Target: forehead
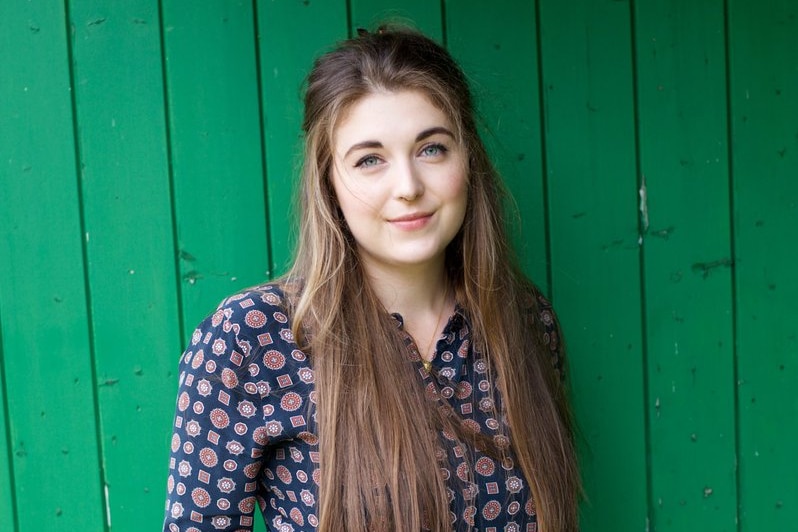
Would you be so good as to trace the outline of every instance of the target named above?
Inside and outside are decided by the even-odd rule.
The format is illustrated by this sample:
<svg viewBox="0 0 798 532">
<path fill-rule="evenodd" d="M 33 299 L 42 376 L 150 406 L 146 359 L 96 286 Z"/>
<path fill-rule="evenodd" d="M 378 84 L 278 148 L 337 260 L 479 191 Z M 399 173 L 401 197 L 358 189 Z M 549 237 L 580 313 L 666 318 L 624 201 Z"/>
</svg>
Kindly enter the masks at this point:
<svg viewBox="0 0 798 532">
<path fill-rule="evenodd" d="M 346 147 L 343 145 L 370 140 L 389 140 L 395 138 L 414 137 L 420 132 L 433 127 L 444 127 L 452 131 L 451 121 L 447 116 L 424 92 L 416 90 L 405 90 L 401 91 L 383 91 L 370 93 L 357 100 L 341 115 L 333 132 L 333 141 L 338 149 Z"/>
</svg>

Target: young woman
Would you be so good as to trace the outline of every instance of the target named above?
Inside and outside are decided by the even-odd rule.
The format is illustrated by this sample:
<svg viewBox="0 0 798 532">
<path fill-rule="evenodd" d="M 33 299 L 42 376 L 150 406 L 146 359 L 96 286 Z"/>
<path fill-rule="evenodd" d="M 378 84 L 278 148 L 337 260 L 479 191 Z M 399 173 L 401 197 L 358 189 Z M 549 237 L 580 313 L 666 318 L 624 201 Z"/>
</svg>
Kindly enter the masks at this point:
<svg viewBox="0 0 798 532">
<path fill-rule="evenodd" d="M 502 223 L 500 184 L 475 127 L 471 97 L 463 73 L 443 47 L 408 29 L 382 29 L 374 33 L 363 32 L 317 60 L 309 77 L 305 100 L 305 155 L 301 183 L 301 230 L 295 264 L 286 277 L 227 298 L 198 328 L 182 358 L 164 530 L 251 530 L 256 504 L 271 530 L 371 531 L 528 530 L 568 532 L 577 530 L 578 480 L 566 394 L 561 378 L 562 344 L 550 305 L 514 266 Z"/>
</svg>

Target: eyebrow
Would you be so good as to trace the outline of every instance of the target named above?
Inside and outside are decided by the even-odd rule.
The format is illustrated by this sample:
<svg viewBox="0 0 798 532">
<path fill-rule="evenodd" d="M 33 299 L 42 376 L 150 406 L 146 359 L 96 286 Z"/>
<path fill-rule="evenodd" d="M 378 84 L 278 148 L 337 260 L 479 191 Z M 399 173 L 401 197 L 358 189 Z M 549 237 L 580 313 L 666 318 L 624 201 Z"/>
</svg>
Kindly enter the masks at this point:
<svg viewBox="0 0 798 532">
<path fill-rule="evenodd" d="M 436 134 L 444 134 L 454 139 L 455 137 L 453 133 L 448 129 L 442 126 L 436 126 L 424 130 L 417 135 L 415 142 L 419 142 Z M 366 140 L 353 145 L 348 149 L 344 155 L 344 158 L 348 157 L 351 152 L 361 149 L 366 149 L 381 148 L 384 146 L 381 142 L 374 140 Z"/>
<path fill-rule="evenodd" d="M 436 134 L 442 134 L 450 136 L 454 139 L 454 134 L 450 130 L 446 128 L 441 126 L 437 126 L 425 130 L 418 134 L 416 138 L 416 142 L 418 142 Z"/>
</svg>

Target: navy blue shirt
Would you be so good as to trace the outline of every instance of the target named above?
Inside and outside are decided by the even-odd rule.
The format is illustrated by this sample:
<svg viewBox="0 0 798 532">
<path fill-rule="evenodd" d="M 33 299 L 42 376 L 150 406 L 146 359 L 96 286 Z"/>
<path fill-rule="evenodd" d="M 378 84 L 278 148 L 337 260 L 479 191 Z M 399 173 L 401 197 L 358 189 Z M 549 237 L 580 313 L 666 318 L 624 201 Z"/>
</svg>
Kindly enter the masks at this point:
<svg viewBox="0 0 798 532">
<path fill-rule="evenodd" d="M 164 531 L 251 531 L 257 507 L 269 528 L 276 532 L 315 530 L 318 524 L 317 499 L 319 464 L 317 428 L 309 407 L 316 402 L 313 371 L 309 359 L 295 344 L 279 285 L 267 284 L 226 298 L 215 312 L 200 324 L 180 360 L 179 390 L 172 439 Z M 450 498 L 450 515 L 453 530 L 465 529 L 470 522 L 475 530 L 489 532 L 535 531 L 537 527 L 534 505 L 526 478 L 509 455 L 502 462 L 475 450 L 469 458 L 444 433 L 440 442 L 449 445 L 449 468 L 443 470 Z M 469 323 L 465 312 L 459 307 L 449 320 L 437 345 L 429 374 L 423 367 L 410 337 L 406 335 L 412 358 L 429 394 L 439 394 L 473 429 L 494 437 L 499 446 L 510 448 L 502 420 L 495 418 L 493 400 L 500 400 L 495 386 L 488 378 L 487 360 L 476 356 L 471 346 Z M 541 319 L 554 365 L 560 367 L 556 322 L 547 301 L 540 297 Z M 401 316 L 394 315 L 401 329 Z"/>
</svg>

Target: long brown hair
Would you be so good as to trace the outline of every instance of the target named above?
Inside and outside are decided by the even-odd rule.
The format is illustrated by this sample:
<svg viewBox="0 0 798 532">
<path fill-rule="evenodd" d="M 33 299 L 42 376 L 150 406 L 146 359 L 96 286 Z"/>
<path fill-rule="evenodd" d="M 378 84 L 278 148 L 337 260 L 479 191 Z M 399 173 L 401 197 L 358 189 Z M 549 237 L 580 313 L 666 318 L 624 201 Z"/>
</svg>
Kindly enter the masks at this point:
<svg viewBox="0 0 798 532">
<path fill-rule="evenodd" d="M 300 192 L 300 234 L 296 258 L 285 285 L 297 287 L 291 299 L 295 337 L 311 357 L 316 381 L 316 413 L 320 448 L 319 529 L 324 532 L 380 530 L 451 530 L 449 504 L 436 452 L 440 430 L 451 430 L 465 446 L 469 435 L 442 402 L 432 403 L 406 354 L 407 348 L 393 318 L 384 309 L 366 279 L 352 237 L 339 210 L 331 182 L 333 132 L 349 108 L 363 96 L 376 91 L 420 90 L 449 117 L 468 156 L 468 207 L 462 228 L 446 251 L 446 269 L 458 301 L 471 320 L 474 351 L 487 358 L 500 394 L 514 456 L 532 488 L 540 529 L 546 532 L 577 531 L 577 500 L 579 485 L 569 414 L 564 389 L 555 373 L 543 342 L 540 322 L 530 324 L 538 316 L 535 290 L 515 266 L 503 226 L 501 185 L 476 129 L 471 94 L 465 76 L 445 49 L 417 32 L 400 28 L 383 28 L 374 33 L 362 32 L 317 60 L 309 76 L 305 96 L 305 149 Z"/>
</svg>

